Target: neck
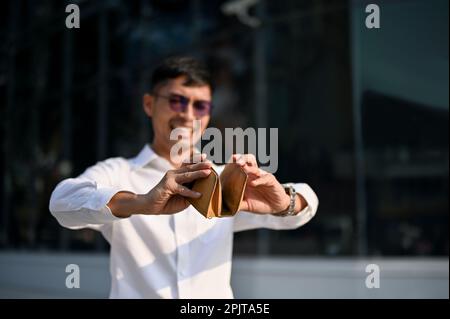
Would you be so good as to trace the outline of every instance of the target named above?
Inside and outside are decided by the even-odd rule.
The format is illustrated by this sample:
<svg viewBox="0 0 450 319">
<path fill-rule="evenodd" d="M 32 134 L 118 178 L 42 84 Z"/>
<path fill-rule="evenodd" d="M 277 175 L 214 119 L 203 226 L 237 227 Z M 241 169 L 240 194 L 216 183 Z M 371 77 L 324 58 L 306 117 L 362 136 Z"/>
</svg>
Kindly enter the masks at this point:
<svg viewBox="0 0 450 319">
<path fill-rule="evenodd" d="M 170 162 L 170 163 L 174 168 L 178 168 L 182 165 L 179 163 L 172 161 L 170 154 L 171 148 L 166 144 L 168 143 L 161 142 L 156 139 L 155 138 L 151 144 L 151 146 L 152 150 L 159 156 L 165 159 Z M 188 156 L 193 152 L 190 149 L 189 154 L 182 155 L 183 158 Z"/>
</svg>

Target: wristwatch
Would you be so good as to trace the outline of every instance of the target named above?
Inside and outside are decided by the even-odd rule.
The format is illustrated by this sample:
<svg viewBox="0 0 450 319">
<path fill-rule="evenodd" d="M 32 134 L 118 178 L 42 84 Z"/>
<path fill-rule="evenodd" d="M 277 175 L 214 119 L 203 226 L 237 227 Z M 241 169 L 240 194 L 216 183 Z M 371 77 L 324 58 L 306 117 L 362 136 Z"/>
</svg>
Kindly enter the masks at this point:
<svg viewBox="0 0 450 319">
<path fill-rule="evenodd" d="M 295 211 L 296 197 L 296 191 L 292 184 L 290 183 L 286 183 L 288 184 L 282 184 L 286 192 L 290 197 L 290 203 L 288 209 L 280 213 L 277 213 L 276 216 L 293 216 L 297 214 Z"/>
</svg>

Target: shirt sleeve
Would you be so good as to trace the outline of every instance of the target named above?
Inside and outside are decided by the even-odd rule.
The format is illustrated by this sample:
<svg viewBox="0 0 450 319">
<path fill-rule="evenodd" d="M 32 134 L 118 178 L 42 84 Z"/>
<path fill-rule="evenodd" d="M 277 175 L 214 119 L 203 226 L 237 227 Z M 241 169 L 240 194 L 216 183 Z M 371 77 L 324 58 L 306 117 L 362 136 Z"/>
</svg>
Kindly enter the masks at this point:
<svg viewBox="0 0 450 319">
<path fill-rule="evenodd" d="M 89 168 L 82 174 L 76 178 L 71 178 L 64 180 L 57 185 L 50 198 L 49 209 L 52 214 L 62 226 L 71 229 L 91 228 L 98 229 L 102 225 L 110 223 L 122 219 L 113 215 L 107 204 L 116 193 L 123 190 L 117 181 L 124 170 L 128 170 L 128 164 L 124 159 L 116 158 L 97 163 L 96 165 Z"/>
<path fill-rule="evenodd" d="M 234 218 L 234 225 L 233 230 L 235 232 L 259 228 L 265 228 L 278 230 L 285 229 L 295 229 L 309 222 L 315 215 L 318 208 L 319 201 L 315 193 L 310 186 L 304 183 L 293 184 L 293 185 L 297 193 L 301 194 L 307 202 L 307 206 L 295 216 L 288 216 L 284 217 L 280 216 L 276 216 L 269 214 L 258 214 L 242 211 L 238 212 Z"/>
</svg>

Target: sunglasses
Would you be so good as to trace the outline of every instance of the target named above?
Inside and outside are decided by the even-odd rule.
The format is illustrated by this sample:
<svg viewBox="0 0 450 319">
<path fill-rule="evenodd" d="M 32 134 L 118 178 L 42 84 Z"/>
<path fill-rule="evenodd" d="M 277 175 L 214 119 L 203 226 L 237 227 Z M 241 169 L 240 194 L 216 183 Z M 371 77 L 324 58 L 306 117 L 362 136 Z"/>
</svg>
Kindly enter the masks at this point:
<svg viewBox="0 0 450 319">
<path fill-rule="evenodd" d="M 169 102 L 170 108 L 175 112 L 185 112 L 189 105 L 190 99 L 182 95 L 174 94 L 167 96 L 157 94 L 153 94 L 157 97 L 166 98 Z M 210 114 L 212 107 L 212 103 L 208 101 L 198 100 L 194 100 L 193 105 L 194 115 L 197 117 L 201 117 Z"/>
</svg>

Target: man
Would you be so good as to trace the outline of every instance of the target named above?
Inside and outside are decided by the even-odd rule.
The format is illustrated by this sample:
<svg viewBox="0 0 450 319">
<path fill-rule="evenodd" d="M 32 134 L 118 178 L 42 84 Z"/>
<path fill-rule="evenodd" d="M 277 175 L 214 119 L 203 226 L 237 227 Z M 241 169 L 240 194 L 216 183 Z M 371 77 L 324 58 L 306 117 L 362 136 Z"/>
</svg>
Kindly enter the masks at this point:
<svg viewBox="0 0 450 319">
<path fill-rule="evenodd" d="M 230 283 L 233 232 L 264 227 L 272 229 L 294 229 L 308 222 L 315 214 L 318 204 L 317 196 L 307 184 L 294 184 L 295 193 L 286 191 L 273 175 L 258 168 L 255 158 L 251 155 L 234 154 L 233 158 L 248 174 L 249 178 L 240 211 L 233 217 L 207 219 L 190 206 L 186 198 L 197 198 L 202 195 L 188 188 L 185 184 L 209 175 L 213 164 L 205 160 L 195 163 L 175 163 L 170 155 L 171 147 L 177 142 L 170 139 L 171 130 L 178 128 L 196 142 L 201 138 L 194 133 L 192 121 L 199 120 L 203 131 L 207 126 L 210 118 L 212 89 L 209 72 L 200 62 L 188 57 L 175 57 L 164 60 L 153 72 L 151 93 L 143 96 L 143 107 L 146 114 L 152 120 L 154 135 L 151 145 L 146 145 L 138 155 L 132 159 L 114 158 L 103 161 L 88 169 L 78 177 L 62 181 L 55 189 L 50 200 L 50 211 L 62 226 L 72 229 L 91 228 L 100 231 L 110 244 L 111 298 L 233 298 Z M 220 173 L 222 167 L 214 167 Z"/>
</svg>

